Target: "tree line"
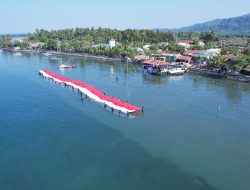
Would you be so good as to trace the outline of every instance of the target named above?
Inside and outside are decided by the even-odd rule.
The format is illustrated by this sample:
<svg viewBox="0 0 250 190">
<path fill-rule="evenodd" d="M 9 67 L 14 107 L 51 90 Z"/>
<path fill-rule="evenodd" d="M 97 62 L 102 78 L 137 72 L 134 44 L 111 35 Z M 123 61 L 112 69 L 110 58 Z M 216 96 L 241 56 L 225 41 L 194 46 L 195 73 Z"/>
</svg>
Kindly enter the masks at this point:
<svg viewBox="0 0 250 190">
<path fill-rule="evenodd" d="M 56 50 L 68 52 L 84 53 L 101 54 L 115 56 L 117 55 L 121 56 L 132 56 L 137 55 L 136 48 L 140 48 L 147 44 L 153 45 L 150 48 L 148 53 L 156 53 L 159 48 L 174 50 L 179 51 L 183 51 L 183 48 L 175 45 L 175 41 L 176 42 L 181 39 L 192 40 L 196 43 L 201 40 L 208 44 L 215 41 L 219 40 L 219 35 L 215 33 L 211 32 L 206 32 L 198 34 L 192 33 L 185 33 L 163 32 L 148 30 L 139 30 L 133 29 L 121 30 L 105 28 L 90 28 L 80 28 L 60 30 L 50 31 L 45 30 L 41 29 L 37 29 L 35 33 L 29 34 L 28 41 L 37 41 L 45 43 L 42 48 L 48 50 Z M 114 39 L 118 42 L 117 46 L 111 49 L 106 48 L 101 44 L 108 43 L 109 39 Z M 158 45 L 162 42 L 166 42 L 169 47 Z"/>
<path fill-rule="evenodd" d="M 133 29 L 121 30 L 106 28 L 80 28 L 48 31 L 43 29 L 38 29 L 33 33 L 28 34 L 28 38 L 22 42 L 13 42 L 10 36 L 2 36 L 0 39 L 0 46 L 5 47 L 19 47 L 24 48 L 29 46 L 29 42 L 41 42 L 40 48 L 46 50 L 51 50 L 67 52 L 82 53 L 88 53 L 100 55 L 117 56 L 128 56 L 133 57 L 138 53 L 137 49 L 142 47 L 148 43 L 152 46 L 144 53 L 148 54 L 153 53 L 157 53 L 159 49 L 172 51 L 183 52 L 184 48 L 176 45 L 176 42 L 180 40 L 193 40 L 195 49 L 203 49 L 197 44 L 200 40 L 206 43 L 208 47 L 214 42 L 220 40 L 220 35 L 213 32 L 191 33 L 193 32 L 162 32 L 150 30 L 139 30 Z M 106 48 L 102 45 L 106 43 L 111 39 L 115 39 L 118 43 L 113 49 Z M 160 42 L 166 42 L 163 44 Z"/>
</svg>

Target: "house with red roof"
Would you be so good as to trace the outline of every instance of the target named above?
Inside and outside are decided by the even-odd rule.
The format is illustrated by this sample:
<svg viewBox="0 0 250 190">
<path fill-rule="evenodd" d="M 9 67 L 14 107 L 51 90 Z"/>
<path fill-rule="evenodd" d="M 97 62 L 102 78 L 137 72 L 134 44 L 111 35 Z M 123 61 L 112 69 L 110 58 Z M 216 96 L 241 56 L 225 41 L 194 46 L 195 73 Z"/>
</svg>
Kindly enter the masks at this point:
<svg viewBox="0 0 250 190">
<path fill-rule="evenodd" d="M 152 60 L 147 60 L 143 62 L 143 72 L 145 73 L 159 75 L 164 74 L 167 70 L 168 66 L 170 65 L 169 63 L 164 61 L 156 60 L 150 59 Z"/>
<path fill-rule="evenodd" d="M 176 62 L 182 63 L 186 65 L 189 64 L 191 65 L 192 63 L 191 59 L 193 58 L 189 56 L 187 56 L 181 55 L 177 57 Z"/>
<path fill-rule="evenodd" d="M 233 60 L 237 57 L 235 55 L 231 54 L 226 54 L 228 55 L 224 55 L 225 61 L 228 61 Z"/>
</svg>

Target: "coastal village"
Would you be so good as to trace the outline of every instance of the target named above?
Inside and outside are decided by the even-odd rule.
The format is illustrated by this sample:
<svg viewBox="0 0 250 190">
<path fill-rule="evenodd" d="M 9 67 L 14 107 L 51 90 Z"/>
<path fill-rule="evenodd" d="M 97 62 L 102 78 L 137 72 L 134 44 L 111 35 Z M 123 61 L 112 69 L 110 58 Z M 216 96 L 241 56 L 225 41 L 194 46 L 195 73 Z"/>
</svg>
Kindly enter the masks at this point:
<svg viewBox="0 0 250 190">
<path fill-rule="evenodd" d="M 215 36 L 216 34 L 208 32 L 200 35 L 205 37 L 198 37 L 194 33 L 190 40 L 175 39 L 163 41 L 157 41 L 160 43 L 137 43 L 119 40 L 115 38 L 107 36 L 105 41 L 98 40 L 94 40 L 89 34 L 81 36 L 81 40 L 79 44 L 75 44 L 71 45 L 70 42 L 63 41 L 59 34 L 52 39 L 44 40 L 41 36 L 43 31 L 41 31 L 36 34 L 31 34 L 23 40 L 13 40 L 9 37 L 3 36 L 0 40 L 0 48 L 14 51 L 14 55 L 20 55 L 24 52 L 38 52 L 42 53 L 46 56 L 52 56 L 53 59 L 56 59 L 54 55 L 66 54 L 67 55 L 88 56 L 98 58 L 103 58 L 121 60 L 136 63 L 142 65 L 142 72 L 145 74 L 153 74 L 158 75 L 169 74 L 174 75 L 179 74 L 183 74 L 187 72 L 193 72 L 208 75 L 217 76 L 229 79 L 246 82 L 250 82 L 250 52 L 249 39 L 246 39 L 240 42 L 233 43 L 226 39 L 224 41 Z M 73 68 L 73 65 L 62 65 L 63 68 Z M 156 32 L 153 32 L 154 35 L 160 35 Z M 47 37 L 50 33 L 48 31 Z"/>
<path fill-rule="evenodd" d="M 225 78 L 245 82 L 249 82 L 250 71 L 250 67 L 249 58 L 247 60 L 241 60 L 243 53 L 247 51 L 247 47 L 228 47 L 228 46 L 206 49 L 205 48 L 199 49 L 192 49 L 194 41 L 180 41 L 176 43 L 179 46 L 185 47 L 183 53 L 179 52 L 168 51 L 162 52 L 160 50 L 159 54 L 152 54 L 148 56 L 138 56 L 137 59 L 143 64 L 144 72 L 152 74 L 162 75 L 163 74 L 183 74 L 186 72 L 192 72 Z M 205 47 L 205 42 L 199 42 L 201 47 Z M 246 62 L 242 64 L 243 61 L 247 61 Z"/>
<path fill-rule="evenodd" d="M 237 0 L 203 1 L 192 0 L 186 1 L 176 1 L 156 0 L 152 1 L 116 0 L 71 1 L 67 0 L 38 1 L 26 0 L 2 0 L 1 4 L 0 19 L 0 166 L 0 190 L 250 190 L 250 25 L 250 0 L 241 1 Z"/>
</svg>

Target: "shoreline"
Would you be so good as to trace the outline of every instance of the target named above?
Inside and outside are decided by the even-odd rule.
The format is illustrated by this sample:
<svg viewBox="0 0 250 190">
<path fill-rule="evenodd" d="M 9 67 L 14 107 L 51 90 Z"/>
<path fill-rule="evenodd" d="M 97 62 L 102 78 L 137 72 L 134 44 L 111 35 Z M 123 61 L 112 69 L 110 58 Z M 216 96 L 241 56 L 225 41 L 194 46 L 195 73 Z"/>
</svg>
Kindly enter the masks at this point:
<svg viewBox="0 0 250 190">
<path fill-rule="evenodd" d="M 250 76 L 242 75 L 235 75 L 227 73 L 218 73 L 207 69 L 197 68 L 190 68 L 189 67 L 188 72 L 191 73 L 203 75 L 218 77 L 224 79 L 236 81 L 240 82 L 249 83 L 250 83 Z"/>
<path fill-rule="evenodd" d="M 96 55 L 84 53 L 77 53 L 61 52 L 55 51 L 39 50 L 28 50 L 30 49 L 24 50 L 16 50 L 9 48 L 0 48 L 0 50 L 15 52 L 26 53 L 36 53 L 40 54 L 49 53 L 53 55 L 59 55 L 72 56 L 86 58 L 100 59 L 104 60 L 117 61 L 126 61 L 126 58 L 116 57 L 112 57 L 101 55 Z"/>
<path fill-rule="evenodd" d="M 128 59 L 124 58 L 116 57 L 111 57 L 100 55 L 95 55 L 84 53 L 77 53 L 59 52 L 55 51 L 37 50 L 19 50 L 17 51 L 13 49 L 9 48 L 0 48 L 0 50 L 8 51 L 12 52 L 29 53 L 35 53 L 40 54 L 49 53 L 55 56 L 55 55 L 70 56 L 85 58 L 89 58 L 93 59 L 115 61 L 125 61 Z M 189 68 L 187 72 L 190 73 L 199 74 L 205 76 L 211 76 L 218 77 L 224 79 L 237 81 L 239 82 L 250 83 L 250 76 L 242 75 L 237 75 L 221 73 L 218 73 L 211 70 L 199 68 Z M 132 63 L 134 62 L 133 60 Z"/>
</svg>

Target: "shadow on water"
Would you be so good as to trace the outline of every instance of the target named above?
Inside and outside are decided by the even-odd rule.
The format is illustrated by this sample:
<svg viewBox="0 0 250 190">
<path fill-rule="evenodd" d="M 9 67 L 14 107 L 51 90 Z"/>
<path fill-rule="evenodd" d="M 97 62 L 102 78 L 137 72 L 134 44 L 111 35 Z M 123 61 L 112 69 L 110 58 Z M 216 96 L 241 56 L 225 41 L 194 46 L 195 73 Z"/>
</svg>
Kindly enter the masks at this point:
<svg viewBox="0 0 250 190">
<path fill-rule="evenodd" d="M 30 121 L 22 120 L 15 129 L 1 128 L 0 149 L 1 153 L 0 162 L 0 189 L 9 190 L 15 189 L 36 190 L 68 189 L 81 190 L 97 190 L 101 189 L 116 190 L 137 190 L 141 189 L 146 190 L 215 190 L 216 188 L 209 184 L 204 178 L 186 173 L 176 165 L 170 162 L 156 158 L 149 154 L 136 143 L 125 138 L 122 133 L 102 123 L 100 123 L 86 116 L 75 125 L 74 120 L 77 116 L 70 118 L 65 116 L 63 122 L 58 119 L 51 119 L 50 121 L 42 123 L 39 119 L 32 121 L 32 127 L 27 128 L 19 127 L 18 126 L 24 126 Z M 12 126 L 10 121 L 9 126 Z"/>
</svg>

